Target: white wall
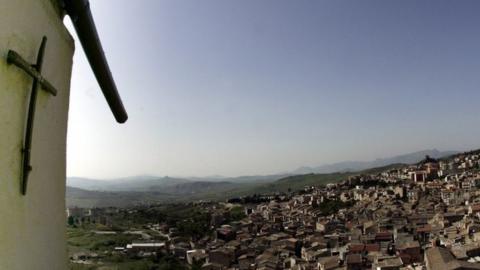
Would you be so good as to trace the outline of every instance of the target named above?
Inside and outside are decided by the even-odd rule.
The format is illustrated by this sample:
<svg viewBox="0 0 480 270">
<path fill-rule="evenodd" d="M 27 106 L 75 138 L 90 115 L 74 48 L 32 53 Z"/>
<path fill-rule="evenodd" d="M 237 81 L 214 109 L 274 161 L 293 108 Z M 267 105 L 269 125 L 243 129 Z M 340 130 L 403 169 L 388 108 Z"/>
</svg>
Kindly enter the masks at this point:
<svg viewBox="0 0 480 270">
<path fill-rule="evenodd" d="M 29 269 L 67 269 L 65 198 L 66 150 L 66 140 L 70 79 L 74 46 L 73 40 L 65 28 L 52 0 L 0 0 L 0 269 L 20 270 Z M 58 95 L 54 97 L 43 90 L 39 91 L 35 116 L 31 162 L 32 167 L 26 196 L 20 195 L 21 169 L 21 151 L 32 79 L 25 72 L 12 65 L 7 65 L 6 56 L 8 49 L 14 49 L 30 62 L 35 62 L 38 49 L 43 35 L 48 37 L 42 73 L 58 90 Z"/>
</svg>

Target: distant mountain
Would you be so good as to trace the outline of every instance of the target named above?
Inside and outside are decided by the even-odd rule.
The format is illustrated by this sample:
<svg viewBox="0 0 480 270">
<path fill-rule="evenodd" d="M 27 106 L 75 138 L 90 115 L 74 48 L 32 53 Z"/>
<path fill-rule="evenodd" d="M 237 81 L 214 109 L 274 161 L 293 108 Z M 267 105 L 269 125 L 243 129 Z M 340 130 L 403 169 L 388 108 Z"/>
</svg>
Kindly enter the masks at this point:
<svg viewBox="0 0 480 270">
<path fill-rule="evenodd" d="M 227 189 L 231 189 L 241 185 L 242 184 L 237 184 L 225 181 L 221 182 L 198 181 L 196 182 L 181 183 L 173 186 L 171 186 L 163 189 L 164 192 L 171 194 L 175 194 L 184 195 L 204 193 L 215 192 L 220 192 Z"/>
<path fill-rule="evenodd" d="M 399 163 L 395 164 L 389 164 L 385 166 L 370 168 L 363 170 L 352 172 L 336 172 L 332 173 L 312 174 L 306 174 L 289 176 L 278 180 L 272 183 L 264 185 L 273 191 L 281 191 L 296 190 L 304 188 L 306 186 L 316 186 L 339 182 L 345 180 L 347 180 L 350 176 L 364 174 L 377 174 L 389 170 L 403 167 L 407 166 L 404 164 Z M 261 187 L 256 188 L 260 189 Z"/>
<path fill-rule="evenodd" d="M 72 177 L 67 178 L 67 186 L 88 190 L 101 191 L 144 191 L 151 190 L 153 186 L 156 189 L 160 189 L 176 185 L 183 183 L 187 183 L 191 181 L 190 180 L 178 178 L 165 177 L 145 176 L 138 176 L 132 177 L 106 180 L 98 180 L 86 178 Z"/>
<path fill-rule="evenodd" d="M 305 186 L 314 186 L 337 182 L 347 179 L 349 176 L 362 173 L 376 173 L 397 166 L 406 166 L 401 164 L 397 164 L 386 167 L 376 168 L 371 168 L 366 171 L 343 173 L 317 174 L 309 174 L 289 176 L 268 182 L 248 182 L 238 183 L 223 181 L 195 181 L 180 183 L 168 186 L 150 186 L 142 191 L 121 191 L 96 191 L 77 188 L 67 186 L 67 206 L 92 207 L 106 207 L 110 206 L 123 207 L 144 204 L 182 202 L 198 200 L 223 200 L 235 197 L 256 194 L 279 192 L 286 192 L 290 190 L 297 190 L 301 189 Z M 97 184 L 94 181 L 89 183 Z"/>
<path fill-rule="evenodd" d="M 190 201 L 195 200 L 220 200 L 240 196 L 281 191 L 296 190 L 300 189 L 307 185 L 318 185 L 346 180 L 349 176 L 361 173 L 376 173 L 385 169 L 417 163 L 422 160 L 428 155 L 433 158 L 441 158 L 459 153 L 452 151 L 440 151 L 433 149 L 366 162 L 358 161 L 349 161 L 315 167 L 302 167 L 291 173 L 261 176 L 226 177 L 220 176 L 179 178 L 173 177 L 139 176 L 107 180 L 101 180 L 73 177 L 67 179 L 67 206 L 95 207 L 116 206 L 122 207 L 143 204 Z"/>
<path fill-rule="evenodd" d="M 142 176 L 105 180 L 100 180 L 76 177 L 71 177 L 67 178 L 67 186 L 94 191 L 151 191 L 160 190 L 164 192 L 169 192 L 181 194 L 196 193 L 201 192 L 203 187 L 207 191 L 216 188 L 229 186 L 234 187 L 242 184 L 271 182 L 287 176 L 285 173 L 281 175 L 251 176 L 229 177 L 223 177 L 219 176 L 207 177 L 176 178 L 168 177 Z"/>
<path fill-rule="evenodd" d="M 197 177 L 193 177 L 187 178 L 188 180 L 195 181 L 221 182 L 242 183 L 252 183 L 269 182 L 282 178 L 289 176 L 291 174 L 275 174 L 273 175 L 259 175 L 245 176 L 231 177 L 217 176 Z"/>
<path fill-rule="evenodd" d="M 352 172 L 359 171 L 371 168 L 381 167 L 386 166 L 390 164 L 414 164 L 424 159 L 426 155 L 428 155 L 433 158 L 440 158 L 452 155 L 459 153 L 458 151 L 440 151 L 436 149 L 430 150 L 425 150 L 393 157 L 373 160 L 374 161 L 348 161 L 314 167 L 300 167 L 291 173 L 295 175 L 300 174 L 309 174 L 314 173 L 321 174 L 339 172 Z"/>
<path fill-rule="evenodd" d="M 142 204 L 159 203 L 188 201 L 192 200 L 225 198 L 226 194 L 234 190 L 251 187 L 257 185 L 257 183 L 247 181 L 255 178 L 249 178 L 233 179 L 241 182 L 220 181 L 220 179 L 215 179 L 218 181 L 206 181 L 198 179 L 197 181 L 178 178 L 144 176 L 105 180 L 99 180 L 84 178 L 73 177 L 67 179 L 67 190 L 66 194 L 67 206 L 94 207 L 102 207 L 113 206 L 122 207 Z M 261 176 L 258 183 L 262 183 Z"/>
<path fill-rule="evenodd" d="M 314 167 L 302 167 L 297 169 L 290 173 L 272 175 L 254 176 L 226 177 L 216 175 L 208 177 L 191 177 L 185 178 L 148 176 L 148 175 L 114 179 L 108 180 L 100 180 L 75 177 L 71 177 L 66 180 L 68 186 L 86 190 L 118 192 L 123 191 L 133 192 L 154 191 L 168 192 L 174 194 L 192 194 L 213 191 L 222 191 L 228 188 L 236 188 L 243 184 L 255 184 L 270 183 L 276 180 L 296 175 L 311 174 L 329 174 L 338 172 L 342 173 L 347 172 L 356 172 L 367 169 L 386 166 L 392 164 L 414 164 L 424 159 L 426 155 L 435 158 L 440 158 L 458 153 L 454 151 L 439 151 L 435 149 L 431 150 L 425 150 L 389 158 L 379 159 L 372 161 L 348 161 Z"/>
<path fill-rule="evenodd" d="M 257 184 L 242 184 L 227 182 L 210 182 L 200 181 L 198 182 L 190 182 L 180 183 L 176 185 L 165 187 L 159 187 L 153 186 L 142 191 L 99 191 L 83 189 L 67 186 L 66 193 L 66 201 L 68 207 L 76 206 L 81 207 L 107 207 L 111 206 L 120 207 L 158 203 L 164 203 L 183 202 L 197 200 L 213 200 L 230 198 L 231 194 L 236 194 L 238 190 L 253 190 Z"/>
</svg>

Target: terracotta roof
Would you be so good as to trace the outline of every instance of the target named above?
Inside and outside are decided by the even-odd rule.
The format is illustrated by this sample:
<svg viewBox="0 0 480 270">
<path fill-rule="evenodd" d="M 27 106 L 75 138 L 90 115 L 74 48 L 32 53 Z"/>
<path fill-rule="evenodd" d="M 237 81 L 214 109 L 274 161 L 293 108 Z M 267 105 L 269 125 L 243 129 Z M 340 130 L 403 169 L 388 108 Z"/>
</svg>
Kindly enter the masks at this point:
<svg viewBox="0 0 480 270">
<path fill-rule="evenodd" d="M 430 269 L 441 270 L 458 270 L 463 269 L 480 270 L 480 264 L 476 263 L 471 263 L 455 259 L 451 252 L 448 249 L 436 247 L 426 250 L 426 259 Z"/>
<path fill-rule="evenodd" d="M 473 212 L 479 212 L 480 210 L 480 204 L 474 204 L 476 205 L 471 205 L 471 208 Z"/>
<path fill-rule="evenodd" d="M 349 248 L 350 253 L 351 252 L 355 252 L 356 253 L 361 252 L 365 249 L 365 245 L 363 244 L 351 244 Z"/>
<path fill-rule="evenodd" d="M 365 246 L 365 250 L 368 252 L 379 252 L 380 250 L 380 245 L 378 244 L 366 244 Z"/>
<path fill-rule="evenodd" d="M 361 264 L 362 262 L 362 256 L 359 254 L 350 254 L 346 256 L 346 260 L 347 264 Z"/>
<path fill-rule="evenodd" d="M 433 227 L 429 224 L 426 224 L 426 225 L 419 227 L 416 229 L 417 233 L 426 232 L 431 232 L 432 228 Z"/>
<path fill-rule="evenodd" d="M 379 232 L 375 235 L 375 239 L 378 240 L 389 240 L 393 239 L 393 237 L 391 233 L 389 232 Z"/>
</svg>

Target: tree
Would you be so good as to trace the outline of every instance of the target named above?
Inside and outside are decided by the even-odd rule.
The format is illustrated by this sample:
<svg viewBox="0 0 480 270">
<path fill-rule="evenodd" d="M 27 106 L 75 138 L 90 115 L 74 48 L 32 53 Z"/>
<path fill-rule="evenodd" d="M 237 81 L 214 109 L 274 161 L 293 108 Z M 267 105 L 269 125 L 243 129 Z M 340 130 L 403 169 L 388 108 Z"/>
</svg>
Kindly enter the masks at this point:
<svg viewBox="0 0 480 270">
<path fill-rule="evenodd" d="M 69 216 L 67 220 L 67 222 L 69 226 L 73 226 L 75 224 L 75 220 L 74 220 L 73 216 Z"/>
</svg>

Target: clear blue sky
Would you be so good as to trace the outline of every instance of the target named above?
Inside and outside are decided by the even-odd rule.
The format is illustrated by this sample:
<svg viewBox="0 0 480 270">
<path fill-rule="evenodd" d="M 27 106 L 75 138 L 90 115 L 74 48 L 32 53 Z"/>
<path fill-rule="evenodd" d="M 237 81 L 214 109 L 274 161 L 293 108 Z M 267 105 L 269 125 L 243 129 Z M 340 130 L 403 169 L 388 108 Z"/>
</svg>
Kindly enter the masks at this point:
<svg viewBox="0 0 480 270">
<path fill-rule="evenodd" d="M 426 149 L 461 150 L 480 148 L 480 26 L 480 1 L 313 1 L 203 0 L 117 1 L 91 1 L 92 12 L 115 79 L 129 115 L 128 123 L 118 126 L 109 110 L 78 43 L 74 60 L 68 140 L 68 175 L 107 178 L 144 174 L 186 176 L 267 174 L 285 171 L 306 165 L 317 165 L 347 160 L 367 160 Z"/>
</svg>

